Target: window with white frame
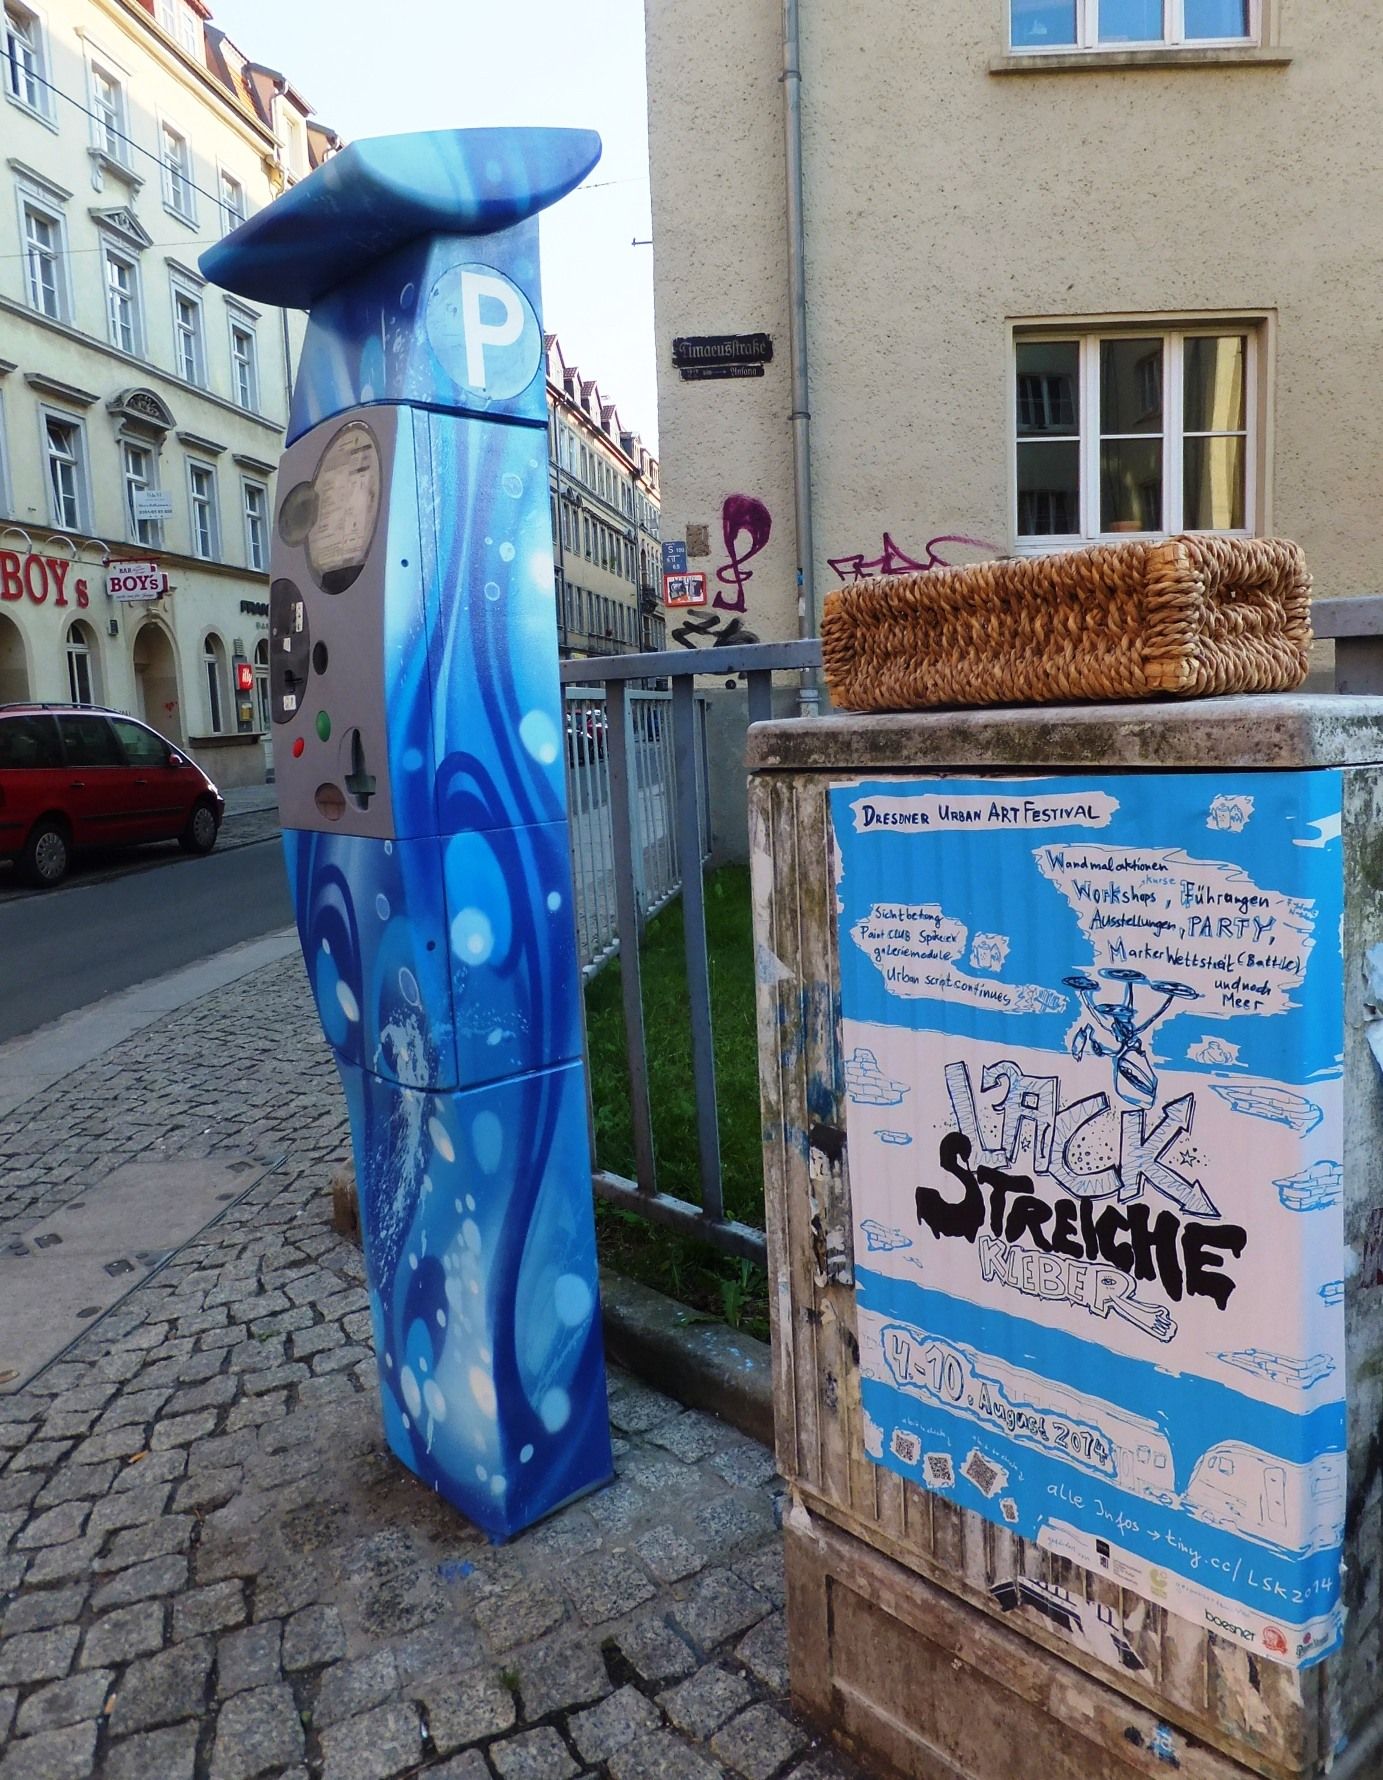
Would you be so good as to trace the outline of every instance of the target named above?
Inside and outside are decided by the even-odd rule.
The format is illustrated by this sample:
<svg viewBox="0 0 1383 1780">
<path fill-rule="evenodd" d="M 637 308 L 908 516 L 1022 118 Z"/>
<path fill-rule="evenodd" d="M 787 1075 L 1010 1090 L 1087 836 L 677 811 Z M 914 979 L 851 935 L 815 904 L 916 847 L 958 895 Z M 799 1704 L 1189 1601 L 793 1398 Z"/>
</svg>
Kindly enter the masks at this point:
<svg viewBox="0 0 1383 1780">
<path fill-rule="evenodd" d="M 218 635 L 212 633 L 207 636 L 203 651 L 204 675 L 207 692 L 207 708 L 210 734 L 223 733 L 225 705 L 225 647 Z"/>
<path fill-rule="evenodd" d="M 1258 41 L 1262 0 L 1010 0 L 1010 42 L 1013 50 L 1032 52 L 1239 44 Z"/>
<path fill-rule="evenodd" d="M 185 381 L 200 387 L 206 384 L 206 363 L 203 306 L 199 296 L 175 283 L 172 288 L 174 335 L 174 360 L 176 372 Z"/>
<path fill-rule="evenodd" d="M 184 0 L 157 0 L 157 16 L 160 26 L 190 55 L 197 56 L 200 48 L 201 28 L 200 20 Z"/>
<path fill-rule="evenodd" d="M 162 525 L 160 520 L 144 512 L 140 496 L 157 490 L 157 456 L 151 447 L 126 440 L 121 442 L 121 460 L 129 538 L 133 541 L 144 545 L 158 547 L 162 542 Z"/>
<path fill-rule="evenodd" d="M 244 322 L 232 318 L 230 324 L 231 360 L 233 393 L 237 404 L 248 411 L 256 411 L 258 407 L 257 343 L 254 330 Z"/>
<path fill-rule="evenodd" d="M 92 120 L 93 146 L 107 157 L 122 164 L 128 164 L 129 156 L 123 83 L 105 66 L 93 61 L 90 67 L 90 89 Z"/>
<path fill-rule="evenodd" d="M 246 556 L 247 565 L 253 570 L 266 571 L 268 566 L 268 494 L 265 485 L 244 478 L 242 485 Z"/>
<path fill-rule="evenodd" d="M 1185 531 L 1250 532 L 1255 514 L 1257 337 L 1253 327 L 1223 324 L 1170 329 L 1114 329 L 1074 333 L 1018 334 L 1015 344 L 1016 537 L 1020 548 L 1056 541 L 1068 543 L 1124 534 L 1163 535 Z"/>
<path fill-rule="evenodd" d="M 219 526 L 215 471 L 213 466 L 193 461 L 189 463 L 189 501 L 193 554 L 204 560 L 216 560 L 219 556 Z"/>
<path fill-rule="evenodd" d="M 88 706 L 96 703 L 100 693 L 94 634 L 88 625 L 78 619 L 69 626 L 65 642 L 65 650 L 70 701 L 74 704 Z"/>
<path fill-rule="evenodd" d="M 107 312 L 108 334 L 111 344 L 126 353 L 137 356 L 141 353 L 143 335 L 138 268 L 134 258 L 108 243 L 103 246 L 103 259 Z"/>
<path fill-rule="evenodd" d="M 246 207 L 244 189 L 241 183 L 223 169 L 219 177 L 221 203 L 225 231 L 229 232 L 246 220 Z"/>
<path fill-rule="evenodd" d="M 65 229 L 62 213 L 39 197 L 21 190 L 21 212 L 27 291 L 30 307 L 53 320 L 68 320 L 68 295 Z"/>
<path fill-rule="evenodd" d="M 161 127 L 164 194 L 165 207 L 181 219 L 190 223 L 196 220 L 195 189 L 193 184 L 191 151 L 186 138 L 165 122 Z"/>
<path fill-rule="evenodd" d="M 72 531 L 83 528 L 88 507 L 86 495 L 86 463 L 85 444 L 81 424 L 77 419 L 45 412 L 42 417 L 45 460 L 47 465 L 51 523 L 61 530 Z"/>
<path fill-rule="evenodd" d="M 53 109 L 47 75 L 47 54 L 42 25 L 36 14 L 21 4 L 8 2 L 5 6 L 5 87 L 7 98 L 50 121 Z"/>
<path fill-rule="evenodd" d="M 7 512 L 13 511 L 12 502 L 4 395 L 3 389 L 0 389 L 0 511 Z"/>
</svg>

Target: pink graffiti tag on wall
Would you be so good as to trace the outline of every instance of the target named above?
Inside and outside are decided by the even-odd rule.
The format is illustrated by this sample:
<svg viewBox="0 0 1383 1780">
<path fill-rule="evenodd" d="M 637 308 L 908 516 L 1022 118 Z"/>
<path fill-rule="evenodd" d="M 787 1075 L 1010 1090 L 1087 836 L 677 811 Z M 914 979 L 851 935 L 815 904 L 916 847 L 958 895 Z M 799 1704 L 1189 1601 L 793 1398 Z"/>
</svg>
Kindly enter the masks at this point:
<svg viewBox="0 0 1383 1780">
<path fill-rule="evenodd" d="M 772 531 L 772 517 L 766 505 L 755 497 L 733 493 L 727 497 L 722 506 L 722 533 L 728 561 L 716 570 L 716 579 L 721 587 L 734 589 L 733 596 L 727 596 L 717 588 L 713 602 L 715 608 L 742 613 L 746 610 L 745 588 L 754 573 L 744 566 L 766 547 Z M 742 538 L 748 547 L 740 548 Z"/>
<path fill-rule="evenodd" d="M 956 566 L 941 551 L 943 547 L 963 547 L 982 551 L 991 557 L 1000 555 L 1000 547 L 981 539 L 959 534 L 944 534 L 931 538 L 925 545 L 925 559 L 919 561 L 897 546 L 889 533 L 884 532 L 880 557 L 867 560 L 862 552 L 828 559 L 829 565 L 841 581 L 847 583 L 877 576 L 913 572 L 928 572 L 940 567 Z"/>
</svg>

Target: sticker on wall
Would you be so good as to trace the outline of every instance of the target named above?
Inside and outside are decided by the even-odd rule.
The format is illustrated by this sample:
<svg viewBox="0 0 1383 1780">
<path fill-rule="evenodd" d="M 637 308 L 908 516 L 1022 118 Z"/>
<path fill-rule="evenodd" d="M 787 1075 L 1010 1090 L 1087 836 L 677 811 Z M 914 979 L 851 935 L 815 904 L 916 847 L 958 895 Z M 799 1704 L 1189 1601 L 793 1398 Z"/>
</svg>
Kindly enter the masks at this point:
<svg viewBox="0 0 1383 1780">
<path fill-rule="evenodd" d="M 833 786 L 846 1098 L 856 1236 L 862 1395 L 872 1459 L 1035 1543 L 1275 1662 L 1305 1668 L 1338 1642 L 1345 1477 L 1343 1377 L 1339 779 L 1322 772 L 968 781 L 942 779 Z M 1128 1666 L 1124 1640 L 1085 1606 L 1027 1586 L 999 1605 L 1071 1622 L 1071 1635 L 1108 1661 Z M 1315 830 L 1327 844 L 1303 849 L 1296 837 Z"/>
</svg>

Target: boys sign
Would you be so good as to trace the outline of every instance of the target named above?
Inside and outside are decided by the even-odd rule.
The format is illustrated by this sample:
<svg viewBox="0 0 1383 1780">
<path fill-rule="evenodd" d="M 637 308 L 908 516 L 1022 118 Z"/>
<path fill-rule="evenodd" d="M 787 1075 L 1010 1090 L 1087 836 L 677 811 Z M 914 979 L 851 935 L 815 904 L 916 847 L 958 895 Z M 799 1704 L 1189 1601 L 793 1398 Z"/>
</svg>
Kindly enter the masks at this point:
<svg viewBox="0 0 1383 1780">
<path fill-rule="evenodd" d="M 1274 1661 L 1304 1668 L 1337 1642 L 1345 1496 L 1341 1145 L 1340 789 L 1334 773 L 970 781 L 941 778 L 834 786 L 842 1006 L 866 1440 L 872 1459 Z"/>
</svg>

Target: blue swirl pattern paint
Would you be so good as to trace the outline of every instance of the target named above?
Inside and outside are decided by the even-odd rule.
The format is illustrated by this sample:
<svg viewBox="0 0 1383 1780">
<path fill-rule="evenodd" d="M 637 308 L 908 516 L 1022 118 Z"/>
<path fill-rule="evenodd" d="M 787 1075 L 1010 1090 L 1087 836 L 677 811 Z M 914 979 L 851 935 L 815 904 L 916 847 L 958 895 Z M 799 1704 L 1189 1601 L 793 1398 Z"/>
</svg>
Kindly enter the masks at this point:
<svg viewBox="0 0 1383 1780">
<path fill-rule="evenodd" d="M 349 1106 L 387 1439 L 402 1462 L 495 1538 L 504 1538 L 612 1474 L 598 1306 L 553 591 L 536 211 L 584 177 L 600 146 L 587 132 L 460 131 L 355 144 L 203 257 L 208 274 L 242 295 L 312 306 L 279 486 L 271 586 L 271 704 L 287 864 L 309 981 Z"/>
</svg>

